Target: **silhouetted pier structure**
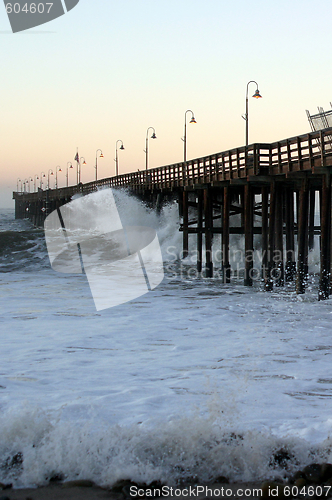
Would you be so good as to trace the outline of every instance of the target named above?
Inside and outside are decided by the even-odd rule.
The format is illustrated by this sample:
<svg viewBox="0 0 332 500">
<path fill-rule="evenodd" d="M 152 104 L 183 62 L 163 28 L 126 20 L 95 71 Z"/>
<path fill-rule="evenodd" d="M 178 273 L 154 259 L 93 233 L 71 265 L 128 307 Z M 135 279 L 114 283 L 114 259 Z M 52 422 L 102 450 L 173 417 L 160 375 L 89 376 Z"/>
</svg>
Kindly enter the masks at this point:
<svg viewBox="0 0 332 500">
<path fill-rule="evenodd" d="M 71 200 L 72 196 L 78 193 L 85 195 L 104 187 L 113 188 L 125 187 L 153 203 L 159 209 L 163 201 L 177 197 L 181 221 L 180 230 L 183 234 L 183 257 L 188 256 L 190 235 L 196 235 L 196 243 L 192 241 L 197 251 L 197 271 L 202 272 L 204 263 L 206 277 L 213 277 L 213 242 L 215 233 L 221 235 L 220 249 L 223 280 L 226 284 L 231 281 L 230 238 L 233 234 L 244 235 L 244 285 L 251 286 L 257 277 L 253 256 L 259 247 L 261 258 L 260 279 L 264 280 L 266 290 L 272 290 L 274 285 L 280 287 L 286 282 L 296 280 L 296 293 L 304 293 L 308 271 L 308 252 L 314 245 L 314 234 L 320 235 L 320 266 L 319 299 L 327 299 L 331 291 L 331 182 L 332 156 L 332 127 L 272 143 L 258 143 L 183 162 L 143 171 L 139 171 L 65 188 L 43 190 L 33 193 L 14 193 L 17 218 L 30 218 L 35 225 L 41 225 L 46 215 Z M 319 223 L 315 226 L 315 213 L 319 213 Z"/>
</svg>

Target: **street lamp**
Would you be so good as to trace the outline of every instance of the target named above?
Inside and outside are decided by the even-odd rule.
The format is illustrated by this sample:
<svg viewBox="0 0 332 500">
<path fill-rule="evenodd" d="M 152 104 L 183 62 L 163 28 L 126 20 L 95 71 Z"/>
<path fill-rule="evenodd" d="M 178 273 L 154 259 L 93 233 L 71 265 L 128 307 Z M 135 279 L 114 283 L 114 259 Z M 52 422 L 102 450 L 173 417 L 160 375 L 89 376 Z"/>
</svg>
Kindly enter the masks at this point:
<svg viewBox="0 0 332 500">
<path fill-rule="evenodd" d="M 36 181 L 39 180 L 38 174 L 35 174 L 34 179 L 34 192 L 36 192 Z"/>
<path fill-rule="evenodd" d="M 83 160 L 83 165 L 86 165 L 86 162 L 84 157 L 81 157 L 79 163 L 79 184 L 81 181 L 81 161 L 83 158 L 84 162 Z"/>
<path fill-rule="evenodd" d="M 55 180 L 55 189 L 59 188 L 58 187 L 58 178 L 57 176 L 58 172 L 62 172 L 62 170 L 60 166 L 59 165 L 56 167 Z"/>
<path fill-rule="evenodd" d="M 53 170 L 51 169 L 49 169 L 48 174 L 48 189 L 50 189 L 50 175 L 54 175 L 53 172 Z"/>
<path fill-rule="evenodd" d="M 100 154 L 101 153 L 99 157 L 102 158 L 104 157 L 101 149 L 97 149 L 96 154 L 96 162 L 95 166 L 96 174 L 96 180 L 97 182 L 97 177 L 98 161 L 98 153 L 100 150 Z"/>
<path fill-rule="evenodd" d="M 116 143 L 116 156 L 115 160 L 116 164 L 116 175 L 117 177 L 119 172 L 118 163 L 118 151 L 117 146 L 118 142 L 121 142 L 120 150 L 124 150 L 125 149 L 123 145 L 123 141 L 121 140 L 117 140 Z"/>
<path fill-rule="evenodd" d="M 156 139 L 157 138 L 156 136 L 154 127 L 150 127 L 147 129 L 146 140 L 146 149 L 144 150 L 146 157 L 146 170 L 148 170 L 148 134 L 150 129 L 154 130 L 153 131 L 153 133 L 151 137 L 152 139 Z"/>
<path fill-rule="evenodd" d="M 47 177 L 46 176 L 44 172 L 41 172 L 40 177 L 40 189 L 42 189 L 43 179 L 43 178 Z"/>
<path fill-rule="evenodd" d="M 197 123 L 195 119 L 194 114 L 191 110 L 187 110 L 185 113 L 185 117 L 184 134 L 184 138 L 182 139 L 184 143 L 184 162 L 186 162 L 186 145 L 187 141 L 186 124 L 186 116 L 189 111 L 192 115 L 192 117 L 189 123 Z"/>
<path fill-rule="evenodd" d="M 66 173 L 66 184 L 67 188 L 69 184 L 69 178 L 68 167 L 69 163 L 70 165 L 69 169 L 70 167 L 72 170 L 73 166 L 71 162 L 67 162 Z"/>
<path fill-rule="evenodd" d="M 246 147 L 248 147 L 249 130 L 248 125 L 248 118 L 249 120 L 248 111 L 248 92 L 249 84 L 251 83 L 255 83 L 257 88 L 253 96 L 251 96 L 257 99 L 262 97 L 260 94 L 258 87 L 258 85 L 256 81 L 249 81 L 246 88 L 246 111 L 245 115 L 242 115 L 243 118 L 246 122 Z"/>
</svg>

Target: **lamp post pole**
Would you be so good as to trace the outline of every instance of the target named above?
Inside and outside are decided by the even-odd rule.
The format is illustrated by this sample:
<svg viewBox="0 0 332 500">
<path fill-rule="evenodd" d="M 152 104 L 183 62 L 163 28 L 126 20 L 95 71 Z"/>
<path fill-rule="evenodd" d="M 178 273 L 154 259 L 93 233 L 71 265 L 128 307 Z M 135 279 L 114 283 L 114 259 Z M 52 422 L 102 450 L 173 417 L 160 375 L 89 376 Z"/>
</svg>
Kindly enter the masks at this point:
<svg viewBox="0 0 332 500">
<path fill-rule="evenodd" d="M 46 176 L 44 172 L 41 172 L 40 177 L 40 189 L 42 189 L 43 179 L 43 178 L 47 177 Z"/>
<path fill-rule="evenodd" d="M 56 167 L 55 182 L 55 189 L 59 188 L 58 187 L 58 172 L 61 172 L 62 170 L 60 166 L 59 165 Z"/>
<path fill-rule="evenodd" d="M 248 147 L 249 137 L 249 117 L 248 112 L 249 108 L 248 103 L 248 96 L 249 84 L 252 83 L 256 84 L 256 90 L 253 96 L 251 97 L 258 98 L 262 98 L 259 91 L 257 82 L 255 81 L 249 81 L 246 88 L 246 112 L 244 116 L 243 117 L 246 122 L 246 138 L 245 136 L 246 142 L 246 147 Z"/>
<path fill-rule="evenodd" d="M 50 189 L 50 175 L 54 175 L 53 172 L 53 170 L 51 169 L 49 169 L 48 174 L 48 183 L 47 188 Z"/>
<path fill-rule="evenodd" d="M 39 180 L 38 174 L 35 174 L 34 179 L 34 192 L 36 192 L 36 181 Z"/>
<path fill-rule="evenodd" d="M 81 181 L 81 160 L 83 160 L 83 165 L 86 165 L 86 162 L 84 157 L 80 157 L 79 164 L 79 184 Z"/>
<path fill-rule="evenodd" d="M 66 184 L 68 188 L 69 184 L 69 168 L 71 168 L 72 170 L 73 166 L 71 162 L 67 162 L 66 173 Z M 67 166 L 70 165 L 70 167 Z"/>
<path fill-rule="evenodd" d="M 146 170 L 148 170 L 148 134 L 150 129 L 154 130 L 153 131 L 153 133 L 151 137 L 152 139 L 156 139 L 157 138 L 156 136 L 154 127 L 150 127 L 147 129 L 146 140 L 146 147 L 145 151 L 146 159 Z"/>
<path fill-rule="evenodd" d="M 98 176 L 97 172 L 98 166 L 98 153 L 100 150 L 100 154 L 101 153 L 99 157 L 102 158 L 104 157 L 101 149 L 97 149 L 96 154 L 96 162 L 95 166 L 96 174 L 96 179 L 95 179 L 97 182 Z"/>
<path fill-rule="evenodd" d="M 118 154 L 118 150 L 117 146 L 118 142 L 121 142 L 120 150 L 124 150 L 125 149 L 123 145 L 123 141 L 121 140 L 117 140 L 116 143 L 116 155 L 115 159 L 116 167 L 116 176 L 120 175 L 119 174 L 119 169 Z"/>
<path fill-rule="evenodd" d="M 184 132 L 184 136 L 183 140 L 184 144 L 184 162 L 186 162 L 186 151 L 187 137 L 187 133 L 186 129 L 187 127 L 186 120 L 186 116 L 189 111 L 192 115 L 192 119 L 191 117 L 190 123 L 197 123 L 195 119 L 194 114 L 191 110 L 187 110 L 185 113 L 185 117 Z"/>
</svg>

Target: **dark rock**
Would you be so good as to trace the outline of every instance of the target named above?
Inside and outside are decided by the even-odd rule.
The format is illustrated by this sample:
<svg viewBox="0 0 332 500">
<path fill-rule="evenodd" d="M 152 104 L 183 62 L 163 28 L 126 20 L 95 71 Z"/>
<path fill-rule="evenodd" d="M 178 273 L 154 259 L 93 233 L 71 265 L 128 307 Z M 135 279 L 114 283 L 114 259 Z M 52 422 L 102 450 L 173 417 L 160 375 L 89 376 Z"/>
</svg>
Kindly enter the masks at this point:
<svg viewBox="0 0 332 500">
<path fill-rule="evenodd" d="M 0 483 L 0 489 L 3 490 L 10 489 L 12 488 L 12 484 L 10 483 L 8 484 Z"/>
<path fill-rule="evenodd" d="M 111 488 L 111 491 L 116 492 L 122 492 L 123 488 L 127 486 L 138 486 L 138 484 L 128 479 L 120 479 L 113 484 Z"/>
<path fill-rule="evenodd" d="M 10 500 L 10 498 L 6 496 L 2 496 L 1 495 L 0 500 Z"/>
<path fill-rule="evenodd" d="M 64 480 L 64 476 L 60 473 L 61 474 L 56 474 L 52 475 L 50 479 L 49 480 L 50 483 L 55 483 L 62 482 Z"/>
<path fill-rule="evenodd" d="M 64 482 L 62 485 L 62 488 L 83 487 L 93 487 L 94 485 L 94 483 L 93 482 L 89 480 L 85 480 L 81 479 L 82 480 L 76 480 Z"/>
<path fill-rule="evenodd" d="M 327 481 L 332 478 L 332 464 L 328 463 L 323 463 L 321 466 L 321 479 L 323 482 Z"/>
<path fill-rule="evenodd" d="M 322 474 L 322 468 L 321 464 L 314 463 L 307 466 L 303 469 L 306 479 L 310 482 L 317 483 L 321 482 Z"/>
<path fill-rule="evenodd" d="M 306 486 L 307 484 L 307 480 L 303 477 L 299 477 L 301 478 L 297 478 L 294 482 L 294 485 L 298 487 L 298 488 L 302 488 Z"/>
<path fill-rule="evenodd" d="M 299 470 L 289 479 L 289 481 L 291 484 L 295 484 L 295 482 L 299 479 L 306 479 L 305 475 L 303 471 Z"/>
<path fill-rule="evenodd" d="M 213 480 L 214 483 L 229 484 L 229 479 L 227 477 L 223 476 L 219 476 Z"/>
</svg>

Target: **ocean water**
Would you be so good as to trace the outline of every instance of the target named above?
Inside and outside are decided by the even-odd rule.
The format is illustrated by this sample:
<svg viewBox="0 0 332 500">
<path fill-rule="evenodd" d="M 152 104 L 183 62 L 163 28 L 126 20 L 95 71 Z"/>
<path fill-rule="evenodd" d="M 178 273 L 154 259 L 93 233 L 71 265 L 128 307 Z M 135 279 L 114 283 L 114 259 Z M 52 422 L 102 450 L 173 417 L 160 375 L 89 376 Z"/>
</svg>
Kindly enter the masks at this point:
<svg viewBox="0 0 332 500">
<path fill-rule="evenodd" d="M 52 270 L 47 254 L 43 229 L 34 229 L 28 220 L 14 220 L 14 210 L 0 210 L 0 482 L 12 482 L 18 487 L 46 484 L 51 477 L 58 476 L 69 479 L 88 478 L 101 485 L 110 485 L 122 477 L 148 483 L 156 479 L 170 485 L 190 478 L 203 483 L 224 474 L 232 481 L 253 480 L 286 475 L 313 461 L 332 461 L 332 300 L 318 302 L 315 272 L 318 268 L 318 249 L 310 255 L 311 276 L 305 296 L 296 296 L 292 286 L 266 294 L 258 281 L 251 289 L 243 287 L 240 280 L 225 286 L 219 277 L 208 279 L 196 275 L 193 255 L 181 262 L 181 237 L 176 204 L 170 204 L 158 215 L 125 192 L 117 192 L 117 202 L 127 223 L 150 226 L 157 230 L 164 258 L 165 278 L 156 289 L 130 302 L 97 313 L 85 275 L 61 274 Z M 242 242 L 234 237 L 232 247 L 239 248 Z"/>
</svg>

